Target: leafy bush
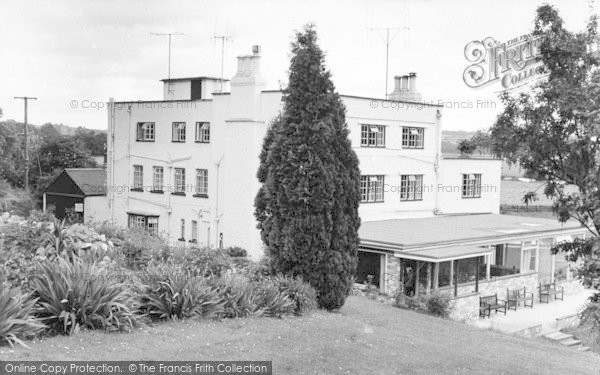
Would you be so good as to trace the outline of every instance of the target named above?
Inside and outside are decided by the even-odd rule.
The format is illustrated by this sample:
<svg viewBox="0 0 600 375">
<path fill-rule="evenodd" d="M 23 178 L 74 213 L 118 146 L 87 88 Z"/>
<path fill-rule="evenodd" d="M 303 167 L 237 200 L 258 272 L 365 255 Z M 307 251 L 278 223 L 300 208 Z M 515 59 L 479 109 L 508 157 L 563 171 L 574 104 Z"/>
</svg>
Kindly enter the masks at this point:
<svg viewBox="0 0 600 375">
<path fill-rule="evenodd" d="M 30 213 L 32 211 L 36 209 L 36 204 L 33 195 L 22 189 L 16 188 L 12 186 L 4 179 L 0 179 L 0 212 L 9 212 L 12 214 L 27 217 Z"/>
<path fill-rule="evenodd" d="M 102 328 L 107 331 L 130 331 L 138 322 L 134 297 L 128 285 L 120 282 L 115 275 L 96 265 L 86 263 L 76 256 L 70 262 L 61 257 L 54 261 L 47 260 L 39 263 L 36 272 L 31 279 L 31 287 L 37 300 L 37 316 L 43 319 L 54 332 L 71 335 L 75 333 L 81 328 L 98 329 Z"/>
<path fill-rule="evenodd" d="M 11 242 L 7 242 L 5 239 L 0 237 L 0 285 L 5 285 L 15 287 L 26 287 L 30 276 L 35 268 L 34 255 L 29 251 L 25 251 Z"/>
<path fill-rule="evenodd" d="M 12 346 L 17 343 L 23 346 L 27 347 L 21 339 L 33 336 L 42 330 L 45 326 L 36 319 L 33 314 L 34 306 L 37 300 L 31 299 L 29 295 L 21 293 L 20 288 L 13 288 L 1 287 L 0 292 L 0 339 L 7 342 Z"/>
<path fill-rule="evenodd" d="M 317 294 L 315 289 L 309 284 L 305 282 L 300 278 L 295 278 L 279 276 L 273 280 L 279 288 L 279 290 L 287 296 L 290 300 L 294 302 L 294 313 L 297 315 L 302 315 L 311 310 L 317 308 Z"/>
<path fill-rule="evenodd" d="M 260 316 L 264 313 L 264 309 L 259 306 L 260 301 L 258 290 L 255 283 L 243 276 L 237 275 L 227 275 L 223 277 L 211 279 L 213 283 L 218 289 L 220 294 L 225 299 L 224 312 L 224 317 L 229 318 L 241 318 L 253 316 Z"/>
<path fill-rule="evenodd" d="M 426 311 L 436 316 L 447 317 L 451 314 L 453 307 L 452 299 L 450 296 L 436 292 L 427 295 L 411 296 L 405 295 L 402 291 L 398 291 L 393 302 L 396 307 L 405 308 L 423 311 Z"/>
<path fill-rule="evenodd" d="M 286 293 L 281 291 L 278 285 L 271 280 L 266 279 L 257 283 L 257 287 L 259 296 L 259 300 L 258 305 L 264 310 L 263 315 L 271 317 L 276 317 L 280 318 L 285 315 L 289 315 L 294 314 L 296 306 L 295 302 L 288 297 Z"/>
<path fill-rule="evenodd" d="M 237 246 L 233 246 L 235 247 L 229 247 L 224 249 L 224 251 L 228 256 L 236 258 L 239 257 L 245 257 L 249 256 L 247 250 Z"/>
<path fill-rule="evenodd" d="M 211 318 L 217 317 L 224 313 L 225 302 L 217 288 L 209 284 L 206 279 L 185 273 L 178 267 L 151 267 L 141 276 L 140 281 L 145 285 L 140 294 L 140 311 L 154 320 L 163 320 L 168 319 L 172 320 L 196 317 Z"/>
<path fill-rule="evenodd" d="M 434 292 L 426 297 L 426 302 L 427 310 L 432 314 L 438 316 L 446 318 L 452 313 L 453 307 L 453 301 L 451 297 L 447 295 L 436 292 Z"/>
<path fill-rule="evenodd" d="M 231 257 L 222 249 L 192 247 L 192 248 L 187 249 L 183 255 L 183 263 L 186 271 L 194 275 L 207 277 L 220 276 L 232 269 L 233 265 Z"/>
<path fill-rule="evenodd" d="M 596 294 L 590 297 L 588 302 L 584 305 L 583 309 L 579 312 L 580 322 L 580 326 L 589 325 L 596 337 L 596 341 L 600 344 L 600 293 L 596 293 Z"/>
</svg>

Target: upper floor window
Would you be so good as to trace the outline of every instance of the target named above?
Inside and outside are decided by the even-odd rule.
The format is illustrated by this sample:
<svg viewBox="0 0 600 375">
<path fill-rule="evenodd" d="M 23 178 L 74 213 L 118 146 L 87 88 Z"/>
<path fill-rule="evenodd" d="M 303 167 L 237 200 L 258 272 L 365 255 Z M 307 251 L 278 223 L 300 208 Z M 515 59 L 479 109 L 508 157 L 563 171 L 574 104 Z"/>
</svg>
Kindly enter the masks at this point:
<svg viewBox="0 0 600 375">
<path fill-rule="evenodd" d="M 174 193 L 185 194 L 185 169 L 183 168 L 175 168 L 175 189 Z"/>
<path fill-rule="evenodd" d="M 385 147 L 385 126 L 379 125 L 373 125 L 361 124 L 361 147 Z"/>
<path fill-rule="evenodd" d="M 424 148 L 424 128 L 412 127 L 402 127 L 402 148 Z"/>
<path fill-rule="evenodd" d="M 383 189 L 384 175 L 361 175 L 360 180 L 361 202 L 383 202 L 384 199 L 383 194 Z"/>
<path fill-rule="evenodd" d="M 423 184 L 423 175 L 402 175 L 401 180 L 400 199 L 404 201 L 417 200 L 422 200 Z"/>
<path fill-rule="evenodd" d="M 134 165 L 134 170 L 133 189 L 131 190 L 138 191 L 142 191 L 143 189 L 143 166 L 139 165 Z"/>
<path fill-rule="evenodd" d="M 481 198 L 481 174 L 462 174 L 462 198 Z"/>
<path fill-rule="evenodd" d="M 196 195 L 203 196 L 207 196 L 208 192 L 208 170 L 206 169 L 196 169 Z"/>
<path fill-rule="evenodd" d="M 158 166 L 154 166 L 153 169 L 153 180 L 152 191 L 157 192 L 161 192 L 163 191 L 164 179 L 164 171 L 163 167 Z"/>
<path fill-rule="evenodd" d="M 155 139 L 155 123 L 151 122 L 138 122 L 137 124 L 136 139 L 138 141 L 149 141 L 153 142 Z"/>
<path fill-rule="evenodd" d="M 196 125 L 195 141 L 201 143 L 209 143 L 210 141 L 210 123 L 206 122 L 197 122 Z"/>
<path fill-rule="evenodd" d="M 172 141 L 175 142 L 185 142 L 186 138 L 186 123 L 184 122 L 173 122 L 172 125 Z"/>
</svg>

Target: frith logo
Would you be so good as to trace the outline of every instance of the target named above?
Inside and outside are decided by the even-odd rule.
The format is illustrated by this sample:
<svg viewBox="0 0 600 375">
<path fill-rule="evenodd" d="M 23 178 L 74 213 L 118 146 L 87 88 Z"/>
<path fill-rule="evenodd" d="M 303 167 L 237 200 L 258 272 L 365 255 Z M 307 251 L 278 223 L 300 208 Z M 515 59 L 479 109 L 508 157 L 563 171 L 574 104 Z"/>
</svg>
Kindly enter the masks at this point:
<svg viewBox="0 0 600 375">
<path fill-rule="evenodd" d="M 541 40 L 531 35 L 527 34 L 503 43 L 498 41 L 491 37 L 486 38 L 481 41 L 473 41 L 465 46 L 464 54 L 466 59 L 473 64 L 466 68 L 463 74 L 463 80 L 470 88 L 481 88 L 499 81 L 503 89 L 515 89 L 543 76 L 540 70 L 542 63 L 539 58 Z"/>
</svg>

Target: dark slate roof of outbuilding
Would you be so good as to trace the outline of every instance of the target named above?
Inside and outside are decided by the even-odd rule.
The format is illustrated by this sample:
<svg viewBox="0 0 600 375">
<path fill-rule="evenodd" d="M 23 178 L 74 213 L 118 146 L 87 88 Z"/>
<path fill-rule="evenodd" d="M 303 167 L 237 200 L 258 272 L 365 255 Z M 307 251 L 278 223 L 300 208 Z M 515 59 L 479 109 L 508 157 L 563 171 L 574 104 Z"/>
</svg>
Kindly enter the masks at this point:
<svg viewBox="0 0 600 375">
<path fill-rule="evenodd" d="M 66 193 L 77 195 L 90 196 L 106 196 L 106 170 L 101 168 L 66 168 L 47 188 L 46 193 L 55 193 L 59 194 Z M 69 188 L 70 184 L 66 185 L 60 181 L 66 181 L 70 180 L 76 186 Z M 76 191 L 63 191 L 66 189 L 73 190 L 74 187 Z"/>
</svg>

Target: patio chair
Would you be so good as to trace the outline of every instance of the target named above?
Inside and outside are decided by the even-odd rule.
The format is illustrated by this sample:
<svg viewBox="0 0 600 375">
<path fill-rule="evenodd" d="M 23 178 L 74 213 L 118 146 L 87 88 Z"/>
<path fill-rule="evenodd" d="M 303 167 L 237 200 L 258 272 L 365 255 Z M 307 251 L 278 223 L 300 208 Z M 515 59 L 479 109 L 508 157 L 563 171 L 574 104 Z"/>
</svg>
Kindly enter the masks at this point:
<svg viewBox="0 0 600 375">
<path fill-rule="evenodd" d="M 497 294 L 486 296 L 480 297 L 480 314 L 479 312 L 480 317 L 490 317 L 491 311 L 496 311 L 494 312 L 502 311 L 506 316 L 507 308 L 507 301 L 503 300 L 497 298 Z"/>
<path fill-rule="evenodd" d="M 522 301 L 524 307 L 528 307 L 533 308 L 534 294 L 533 292 L 527 292 L 525 286 L 521 289 L 511 290 L 507 289 L 507 307 L 509 310 L 512 306 L 516 312 L 518 306 Z"/>
<path fill-rule="evenodd" d="M 555 282 L 547 284 L 539 284 L 539 302 L 542 303 L 545 299 L 545 303 L 549 303 L 550 297 L 554 297 L 554 300 L 560 299 L 562 301 L 564 297 L 564 286 L 557 287 Z"/>
</svg>

